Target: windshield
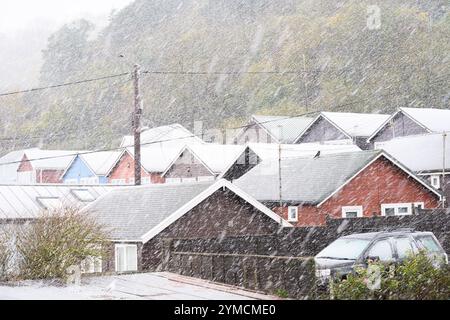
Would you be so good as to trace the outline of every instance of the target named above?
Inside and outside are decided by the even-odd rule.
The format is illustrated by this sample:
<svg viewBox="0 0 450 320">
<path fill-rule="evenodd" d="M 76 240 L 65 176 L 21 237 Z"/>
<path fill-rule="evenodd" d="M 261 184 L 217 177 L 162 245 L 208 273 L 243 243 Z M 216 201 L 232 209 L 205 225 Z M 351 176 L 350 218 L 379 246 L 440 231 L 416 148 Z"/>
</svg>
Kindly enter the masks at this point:
<svg viewBox="0 0 450 320">
<path fill-rule="evenodd" d="M 352 238 L 346 238 L 344 239 L 339 239 L 335 241 L 328 246 L 319 253 L 316 257 L 319 258 L 324 258 L 347 259 L 356 260 L 362 252 L 367 246 L 369 244 L 370 240 Z"/>
</svg>

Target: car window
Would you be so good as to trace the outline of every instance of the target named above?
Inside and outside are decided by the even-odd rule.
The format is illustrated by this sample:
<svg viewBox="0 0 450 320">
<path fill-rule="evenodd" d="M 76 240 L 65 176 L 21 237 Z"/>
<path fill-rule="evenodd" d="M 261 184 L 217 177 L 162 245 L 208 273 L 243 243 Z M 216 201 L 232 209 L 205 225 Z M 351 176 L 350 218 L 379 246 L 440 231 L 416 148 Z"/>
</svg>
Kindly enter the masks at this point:
<svg viewBox="0 0 450 320">
<path fill-rule="evenodd" d="M 390 244 L 388 240 L 381 240 L 377 242 L 369 249 L 368 256 L 371 257 L 377 257 L 382 261 L 391 261 L 393 258 L 392 250 Z"/>
<path fill-rule="evenodd" d="M 441 250 L 439 246 L 436 242 L 434 238 L 431 236 L 419 236 L 421 237 L 417 237 L 417 241 L 428 251 L 433 252 L 440 252 Z"/>
<path fill-rule="evenodd" d="M 406 258 L 407 256 L 412 254 L 415 253 L 414 246 L 414 245 L 409 238 L 405 237 L 395 238 L 396 247 L 397 249 L 397 253 L 400 259 Z"/>
</svg>

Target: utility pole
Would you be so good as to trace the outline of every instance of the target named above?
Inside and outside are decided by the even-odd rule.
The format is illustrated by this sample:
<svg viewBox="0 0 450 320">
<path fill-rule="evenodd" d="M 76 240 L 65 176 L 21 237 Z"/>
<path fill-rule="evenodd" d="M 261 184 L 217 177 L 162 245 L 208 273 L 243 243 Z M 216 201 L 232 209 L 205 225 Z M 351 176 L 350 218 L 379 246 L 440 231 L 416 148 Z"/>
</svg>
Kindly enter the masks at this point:
<svg viewBox="0 0 450 320">
<path fill-rule="evenodd" d="M 282 224 L 283 207 L 282 194 L 282 178 L 281 173 L 282 175 L 281 166 L 281 151 L 282 153 L 281 141 L 280 142 L 279 140 L 278 149 L 278 169 L 279 187 L 279 197 L 280 215 L 280 224 Z M 280 141 L 281 139 L 281 137 L 280 136 Z M 289 211 L 288 214 L 289 216 Z"/>
<path fill-rule="evenodd" d="M 442 173 L 442 177 L 441 186 L 443 196 L 442 203 L 442 208 L 445 208 L 445 204 L 446 184 L 445 178 L 446 164 L 446 140 L 447 134 L 444 130 L 443 135 L 443 156 Z"/>
<path fill-rule="evenodd" d="M 137 64 L 135 64 L 133 73 L 134 87 L 134 100 L 133 123 L 134 147 L 134 179 L 135 185 L 141 185 L 141 144 L 140 140 L 141 126 L 142 102 L 140 92 L 140 66 Z"/>
</svg>

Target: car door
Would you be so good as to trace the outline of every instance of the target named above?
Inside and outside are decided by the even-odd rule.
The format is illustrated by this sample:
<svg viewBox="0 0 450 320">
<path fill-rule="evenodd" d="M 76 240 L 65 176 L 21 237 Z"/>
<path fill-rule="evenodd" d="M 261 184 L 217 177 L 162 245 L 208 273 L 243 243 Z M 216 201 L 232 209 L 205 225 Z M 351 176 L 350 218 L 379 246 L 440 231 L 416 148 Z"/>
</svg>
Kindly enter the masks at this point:
<svg viewBox="0 0 450 320">
<path fill-rule="evenodd" d="M 368 249 L 365 254 L 365 258 L 378 261 L 385 264 L 389 264 L 395 261 L 395 257 L 391 241 L 389 238 L 383 238 L 375 241 Z"/>
<path fill-rule="evenodd" d="M 418 253 L 418 249 L 414 241 L 410 237 L 404 236 L 398 236 L 393 239 L 393 243 L 395 248 L 395 251 L 398 261 L 402 261 L 408 257 L 409 256 Z"/>
</svg>

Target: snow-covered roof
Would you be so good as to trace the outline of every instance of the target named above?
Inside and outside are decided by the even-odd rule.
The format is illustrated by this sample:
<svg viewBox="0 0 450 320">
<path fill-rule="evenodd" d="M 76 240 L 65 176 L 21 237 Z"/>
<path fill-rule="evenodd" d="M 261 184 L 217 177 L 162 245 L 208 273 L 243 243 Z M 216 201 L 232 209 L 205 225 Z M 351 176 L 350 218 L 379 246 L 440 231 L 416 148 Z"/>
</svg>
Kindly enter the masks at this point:
<svg viewBox="0 0 450 320">
<path fill-rule="evenodd" d="M 369 141 L 374 137 L 394 118 L 400 113 L 401 113 L 408 117 L 420 126 L 430 133 L 437 132 L 450 131 L 450 109 L 423 108 L 410 108 L 400 107 L 397 111 L 387 119 L 372 133 L 368 139 Z"/>
<path fill-rule="evenodd" d="M 12 151 L 0 158 L 0 184 L 17 184 L 17 170 L 23 157 L 26 152 L 34 150 L 38 150 L 36 147 L 31 149 L 27 149 Z"/>
<path fill-rule="evenodd" d="M 87 151 L 63 150 L 53 150 L 33 149 L 29 149 L 24 153 L 34 169 L 50 169 L 65 170 L 72 161 L 77 154 L 85 152 Z"/>
<path fill-rule="evenodd" d="M 0 219 L 14 219 L 18 218 L 25 219 L 36 218 L 41 211 L 45 209 L 55 209 L 60 206 L 83 207 L 115 187 L 105 185 L 95 186 L 70 186 L 62 184 L 53 184 L 51 185 L 0 185 Z"/>
<path fill-rule="evenodd" d="M 296 137 L 310 124 L 313 119 L 308 117 L 300 117 L 278 116 L 273 116 L 253 115 L 252 118 L 253 121 L 258 124 L 262 127 L 273 137 L 280 143 L 293 143 Z"/>
<path fill-rule="evenodd" d="M 187 129 L 179 124 L 172 124 L 148 129 L 141 132 L 141 144 L 147 144 L 149 145 L 154 142 L 167 141 L 171 140 L 173 141 L 177 141 L 182 144 L 191 143 L 202 143 L 204 142 Z M 131 134 L 123 137 L 121 144 L 121 147 L 129 147 L 134 145 L 134 138 Z"/>
<path fill-rule="evenodd" d="M 243 150 L 243 146 L 235 145 L 228 145 L 218 144 L 207 143 L 203 144 L 190 144 L 185 147 L 189 150 L 214 173 L 220 173 L 228 167 L 236 158 Z"/>
<path fill-rule="evenodd" d="M 141 151 L 141 163 L 143 168 L 148 172 L 156 172 L 160 173 L 165 171 L 170 164 L 174 161 L 184 147 L 184 145 L 177 141 L 169 142 L 151 144 L 142 146 Z M 127 148 L 126 150 L 134 157 L 134 148 Z"/>
<path fill-rule="evenodd" d="M 135 187 L 124 187 L 115 189 L 84 209 L 96 215 L 101 222 L 112 230 L 112 240 L 125 240 L 146 242 L 170 225 L 201 202 L 206 199 L 217 190 L 224 186 L 270 217 L 278 223 L 282 222 L 284 226 L 291 227 L 289 223 L 281 219 L 272 211 L 238 188 L 227 181 L 222 179 L 214 183 L 208 182 L 200 182 L 180 184 L 158 184 Z"/>
<path fill-rule="evenodd" d="M 81 154 L 80 156 L 82 159 L 96 175 L 107 175 L 115 164 L 116 164 L 123 151 L 99 151 L 101 152 L 96 152 Z"/>
<path fill-rule="evenodd" d="M 314 157 L 319 151 L 323 154 L 327 154 L 362 151 L 358 146 L 351 144 L 325 144 L 313 143 L 291 144 L 280 144 L 282 145 L 265 143 L 249 143 L 248 146 L 253 151 L 263 160 L 269 160 L 278 159 L 279 155 L 279 147 L 281 147 L 281 158 L 304 157 Z"/>
<path fill-rule="evenodd" d="M 273 161 L 262 162 L 240 178 L 234 181 L 235 184 L 258 200 L 265 202 L 272 202 L 280 200 L 280 179 L 282 182 L 281 194 L 283 201 L 303 203 L 308 203 L 318 205 L 327 199 L 344 185 L 346 184 L 361 170 L 381 156 L 385 157 L 405 171 L 423 185 L 438 196 L 441 195 L 424 181 L 420 179 L 390 156 L 379 150 L 352 152 L 335 154 L 321 155 L 316 158 L 307 157 L 301 158 L 281 159 L 281 171 L 277 161 Z"/>
<path fill-rule="evenodd" d="M 375 149 L 383 149 L 401 162 L 410 169 L 417 172 L 425 171 L 442 171 L 443 167 L 443 135 L 440 133 L 432 133 L 428 134 L 400 137 L 387 141 L 375 143 Z M 447 135 L 445 142 L 445 169 L 450 170 L 450 135 Z"/>
<path fill-rule="evenodd" d="M 352 137 L 365 137 L 369 136 L 385 121 L 389 118 L 389 115 L 383 114 L 354 113 L 332 112 L 323 112 L 320 114 L 336 125 L 341 129 L 347 134 Z"/>
<path fill-rule="evenodd" d="M 400 112 L 401 111 L 420 124 L 432 132 L 439 132 L 446 131 L 450 130 L 450 110 L 446 109 L 426 108 L 399 108 Z"/>
</svg>

